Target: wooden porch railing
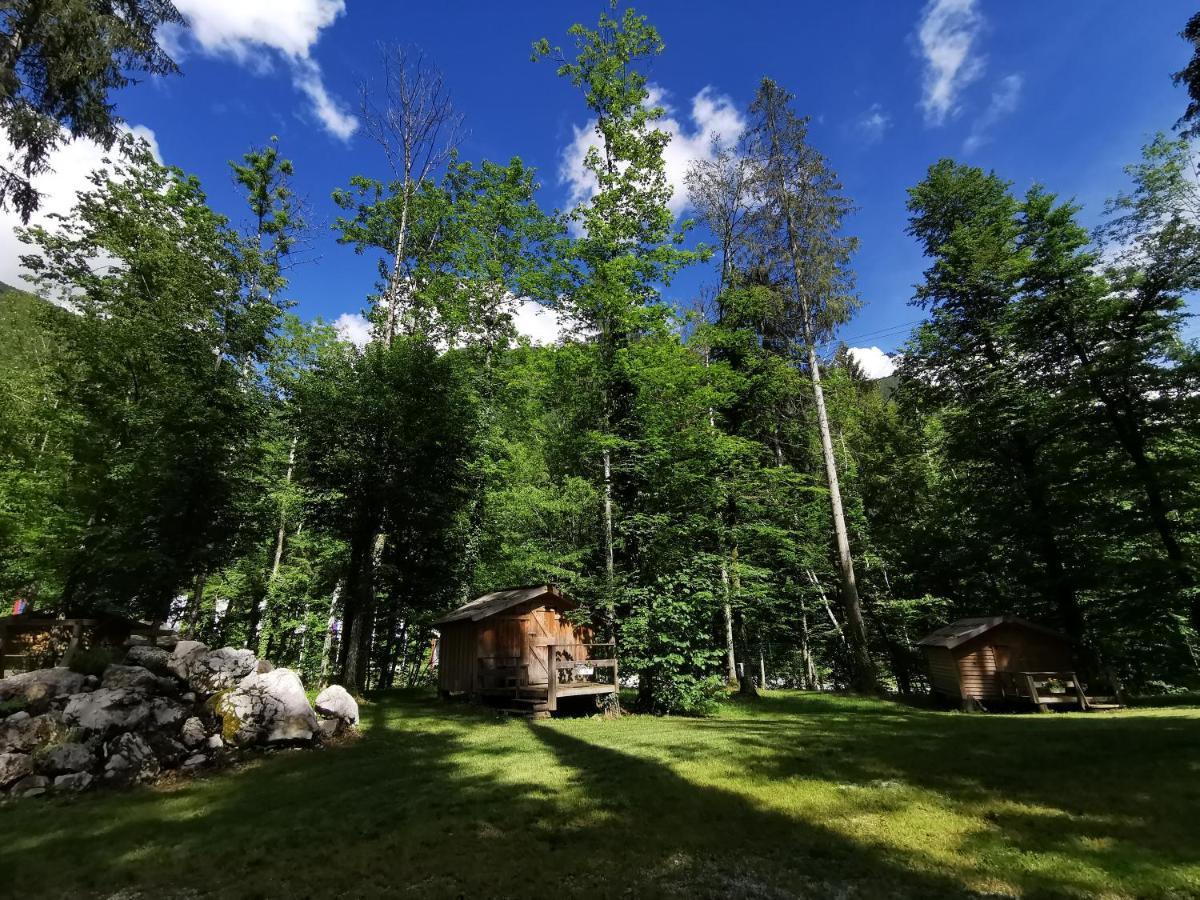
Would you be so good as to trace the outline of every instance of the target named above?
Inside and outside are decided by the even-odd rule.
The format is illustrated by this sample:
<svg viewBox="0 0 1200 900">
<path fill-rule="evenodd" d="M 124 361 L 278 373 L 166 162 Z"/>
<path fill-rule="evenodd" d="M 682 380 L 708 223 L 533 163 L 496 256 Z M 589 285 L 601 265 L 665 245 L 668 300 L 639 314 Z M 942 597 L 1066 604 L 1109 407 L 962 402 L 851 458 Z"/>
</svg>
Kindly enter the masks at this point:
<svg viewBox="0 0 1200 900">
<path fill-rule="evenodd" d="M 486 690 L 501 688 L 511 688 L 516 689 L 528 682 L 527 666 L 521 663 L 521 656 L 492 656 L 478 658 L 479 665 L 478 670 L 479 688 Z"/>
<path fill-rule="evenodd" d="M 595 686 L 611 686 L 614 691 L 619 687 L 615 642 L 586 644 L 580 643 L 548 645 L 546 649 L 547 659 L 547 671 L 553 674 L 548 678 L 547 691 L 547 707 L 551 710 L 556 709 L 558 696 Z"/>
<path fill-rule="evenodd" d="M 1047 712 L 1049 706 L 1067 703 L 1078 704 L 1079 708 L 1085 711 L 1089 708 L 1087 698 L 1075 671 L 1041 672 L 1022 672 L 1000 670 L 1000 674 L 1002 694 L 1007 698 L 1027 700 L 1037 706 L 1040 711 Z M 1057 683 L 1065 688 L 1061 691 L 1054 691 L 1051 686 Z"/>
</svg>

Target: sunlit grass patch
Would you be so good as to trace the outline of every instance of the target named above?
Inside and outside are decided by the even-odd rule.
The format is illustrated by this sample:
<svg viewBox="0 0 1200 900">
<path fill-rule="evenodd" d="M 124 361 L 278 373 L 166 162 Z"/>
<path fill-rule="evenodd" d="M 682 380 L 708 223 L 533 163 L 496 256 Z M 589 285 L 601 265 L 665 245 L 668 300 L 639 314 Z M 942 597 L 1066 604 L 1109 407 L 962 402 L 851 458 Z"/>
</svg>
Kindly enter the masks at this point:
<svg viewBox="0 0 1200 900">
<path fill-rule="evenodd" d="M 1104 715 L 972 716 L 915 709 L 881 701 L 778 691 L 755 703 L 730 703 L 713 719 L 626 717 L 525 722 L 411 693 L 386 696 L 364 707 L 362 740 L 318 753 L 271 754 L 247 766 L 159 789 L 9 805 L 0 812 L 0 866 L 5 888 L 18 896 L 109 895 L 122 888 L 160 897 L 185 890 L 213 896 L 413 895 L 515 897 L 547 892 L 562 896 L 938 896 L 979 893 L 1136 897 L 1200 895 L 1200 832 L 1194 827 L 1200 787 L 1190 770 L 1200 741 L 1200 710 L 1140 710 Z"/>
</svg>

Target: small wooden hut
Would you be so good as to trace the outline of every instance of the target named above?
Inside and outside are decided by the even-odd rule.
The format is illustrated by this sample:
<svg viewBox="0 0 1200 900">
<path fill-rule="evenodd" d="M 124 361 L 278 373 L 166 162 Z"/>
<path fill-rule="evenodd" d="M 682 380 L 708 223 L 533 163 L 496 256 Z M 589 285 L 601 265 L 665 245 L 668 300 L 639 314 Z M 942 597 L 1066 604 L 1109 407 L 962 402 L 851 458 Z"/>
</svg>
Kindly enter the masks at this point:
<svg viewBox="0 0 1200 900">
<path fill-rule="evenodd" d="M 984 708 L 985 704 L 1024 705 L 1032 704 L 1043 712 L 1053 705 L 1069 704 L 1086 710 L 1089 704 L 1075 672 L 1073 643 L 1066 635 L 1011 615 L 961 619 L 936 630 L 918 642 L 925 658 L 932 690 L 969 710 Z"/>
<path fill-rule="evenodd" d="M 132 633 L 154 638 L 160 631 L 148 623 L 106 613 L 98 613 L 85 617 L 58 617 L 26 612 L 21 614 L 0 617 L 0 676 L 56 665 L 68 665 L 76 652 L 83 649 L 111 648 L 115 655 Z"/>
<path fill-rule="evenodd" d="M 555 712 L 564 698 L 613 694 L 618 690 L 615 644 L 594 642 L 591 628 L 571 623 L 565 615 L 579 604 L 550 584 L 500 590 L 481 596 L 432 623 L 439 630 L 438 655 L 439 690 L 444 698 L 456 694 L 499 699 L 524 712 Z"/>
</svg>

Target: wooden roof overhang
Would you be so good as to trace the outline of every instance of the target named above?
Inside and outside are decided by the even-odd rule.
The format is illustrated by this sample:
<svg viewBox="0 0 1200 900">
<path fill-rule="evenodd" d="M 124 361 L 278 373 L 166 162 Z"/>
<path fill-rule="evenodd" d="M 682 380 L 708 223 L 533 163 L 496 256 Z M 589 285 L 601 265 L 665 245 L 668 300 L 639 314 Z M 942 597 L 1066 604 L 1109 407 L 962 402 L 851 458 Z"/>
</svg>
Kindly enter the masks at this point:
<svg viewBox="0 0 1200 900">
<path fill-rule="evenodd" d="M 432 623 L 435 628 L 452 623 L 469 621 L 476 622 L 517 606 L 546 597 L 553 598 L 555 607 L 569 609 L 578 608 L 578 603 L 552 584 L 518 587 L 504 589 L 486 594 L 441 617 Z"/>
<path fill-rule="evenodd" d="M 960 619 L 934 631 L 917 642 L 917 646 L 953 649 L 974 639 L 1001 625 L 1013 624 L 1049 635 L 1070 644 L 1070 638 L 1058 631 L 1014 616 L 993 616 Z"/>
</svg>

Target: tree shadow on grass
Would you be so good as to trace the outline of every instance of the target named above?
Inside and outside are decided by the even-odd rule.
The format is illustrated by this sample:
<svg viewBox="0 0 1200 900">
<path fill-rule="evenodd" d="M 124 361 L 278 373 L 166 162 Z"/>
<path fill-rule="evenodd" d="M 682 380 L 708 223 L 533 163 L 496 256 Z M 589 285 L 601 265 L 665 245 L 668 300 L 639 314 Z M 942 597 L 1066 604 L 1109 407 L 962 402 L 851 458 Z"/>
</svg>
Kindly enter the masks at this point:
<svg viewBox="0 0 1200 900">
<path fill-rule="evenodd" d="M 1028 893 L 1082 892 L 1091 883 L 1071 876 L 1073 862 L 1098 868 L 1115 878 L 1136 873 L 1138 866 L 1172 864 L 1167 848 L 1154 845 L 1153 827 L 1192 828 L 1163 793 L 1165 783 L 1187 792 L 1155 767 L 1173 760 L 1178 775 L 1197 734 L 1192 722 L 1110 719 L 1124 764 L 1147 783 L 1145 800 L 1129 800 L 1149 824 L 1124 809 L 1106 811 L 1087 784 L 1055 781 L 1071 771 L 1071 761 L 1101 752 L 1092 732 L 1064 722 L 1028 719 L 1014 738 L 986 717 L 938 716 L 875 703 L 847 706 L 804 698 L 768 701 L 745 719 L 526 723 L 498 719 L 492 712 L 404 695 L 363 705 L 363 739 L 338 749 L 272 753 L 254 763 L 170 788 L 104 792 L 74 802 L 16 802 L 0 810 L 0 897 L 918 896 L 962 895 L 974 854 L 1012 853 L 1011 880 Z M 738 789 L 812 778 L 849 787 L 876 785 L 883 778 L 918 787 L 930 802 L 990 812 L 993 828 L 967 830 L 957 866 L 883 842 L 869 843 L 813 819 L 813 811 L 757 802 L 754 797 L 686 779 L 688 759 L 726 755 L 730 766 L 748 774 Z M 839 809 L 866 817 L 903 809 L 887 792 L 846 790 Z M 1028 872 L 1021 868 L 1023 850 L 1054 840 L 1063 853 L 1061 871 Z M 1125 873 L 1105 841 L 1132 843 L 1143 855 L 1123 856 Z M 1017 760 L 1016 740 L 1032 740 L 1033 776 Z M 1152 728 L 1140 759 L 1133 728 Z M 1004 805 L 1006 796 L 1041 805 Z M 1071 746 L 1092 733 L 1090 747 Z"/>
<path fill-rule="evenodd" d="M 604 888 L 620 887 L 635 896 L 726 897 L 938 897 L 973 896 L 959 880 L 933 868 L 909 866 L 903 858 L 814 823 L 765 808 L 740 794 L 688 781 L 660 763 L 583 740 L 550 726 L 530 725 L 531 731 L 573 774 L 572 781 L 589 803 L 579 819 L 561 824 L 572 833 L 568 843 L 588 848 L 591 861 L 571 865 L 577 873 L 596 878 L 595 866 L 619 860 L 622 868 L 613 881 L 591 885 L 605 895 Z"/>
<path fill-rule="evenodd" d="M 1200 716 L 1129 717 L 1100 714 L 968 715 L 928 711 L 885 702 L 834 700 L 816 694 L 766 698 L 762 715 L 749 719 L 720 719 L 697 723 L 695 739 L 710 740 L 715 736 L 742 749 L 747 765 L 767 780 L 808 779 L 865 787 L 896 787 L 899 803 L 907 793 L 941 798 L 947 808 L 980 818 L 991 826 L 965 834 L 959 847 L 968 857 L 990 859 L 1006 880 L 1034 893 L 1093 892 L 1103 886 L 1146 884 L 1145 876 L 1184 895 L 1200 892 L 1200 832 L 1195 821 L 1200 795 Z M 1030 865 L 1031 853 L 1059 859 L 1058 865 Z M 682 755 L 696 752 L 696 746 L 675 748 Z"/>
<path fill-rule="evenodd" d="M 243 767 L 169 788 L 97 793 L 74 802 L 17 803 L 0 813 L 0 894 L 5 896 L 244 897 L 405 896 L 436 897 L 614 896 L 953 896 L 963 893 L 955 880 L 908 870 L 845 837 L 760 808 L 736 794 L 689 784 L 664 765 L 580 740 L 548 727 L 505 722 L 475 708 L 386 700 L 364 706 L 364 738 L 334 750 L 274 753 Z"/>
</svg>

